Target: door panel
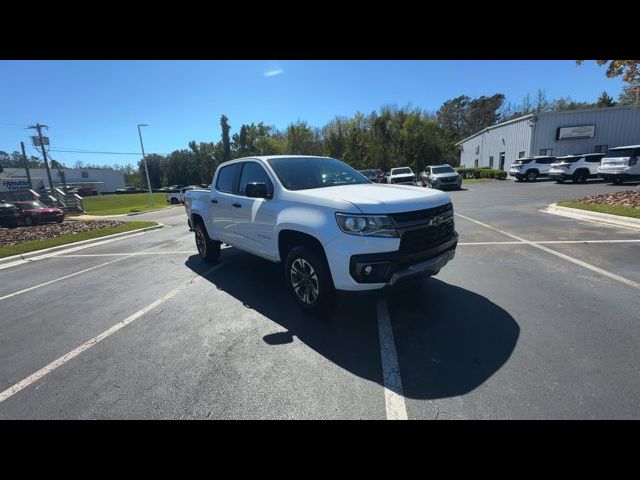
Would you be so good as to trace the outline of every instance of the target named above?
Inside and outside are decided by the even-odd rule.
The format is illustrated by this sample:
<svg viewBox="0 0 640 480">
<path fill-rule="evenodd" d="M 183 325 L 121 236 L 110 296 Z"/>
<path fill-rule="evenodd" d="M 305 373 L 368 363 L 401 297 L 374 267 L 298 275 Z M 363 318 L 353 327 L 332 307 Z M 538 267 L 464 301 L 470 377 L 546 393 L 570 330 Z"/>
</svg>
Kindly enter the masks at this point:
<svg viewBox="0 0 640 480">
<path fill-rule="evenodd" d="M 240 207 L 232 207 L 232 213 L 234 217 L 232 231 L 233 240 L 239 247 L 256 254 L 273 259 L 277 258 L 277 242 L 275 236 L 275 224 L 277 216 L 276 199 L 252 198 L 244 196 L 246 184 L 250 182 L 265 182 L 268 190 L 272 196 L 274 194 L 273 181 L 265 169 L 257 162 L 244 162 L 238 185 L 238 195 L 234 196 L 234 203 Z"/>
<path fill-rule="evenodd" d="M 210 211 L 211 218 L 210 221 L 214 228 L 219 240 L 225 242 L 232 243 L 233 213 L 233 209 L 232 205 L 236 197 L 233 192 L 237 183 L 241 165 L 239 162 L 228 166 L 222 167 L 216 178 L 216 183 L 210 195 L 211 206 Z"/>
</svg>

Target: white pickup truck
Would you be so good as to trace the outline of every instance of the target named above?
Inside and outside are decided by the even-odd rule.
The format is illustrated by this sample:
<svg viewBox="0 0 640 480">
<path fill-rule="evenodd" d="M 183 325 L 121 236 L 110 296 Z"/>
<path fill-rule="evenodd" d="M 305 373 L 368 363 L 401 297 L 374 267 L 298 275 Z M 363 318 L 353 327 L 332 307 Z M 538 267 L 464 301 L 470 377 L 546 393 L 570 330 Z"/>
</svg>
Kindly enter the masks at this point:
<svg viewBox="0 0 640 480">
<path fill-rule="evenodd" d="M 200 255 L 206 262 L 219 259 L 221 242 L 284 265 L 285 283 L 298 304 L 307 311 L 321 311 L 332 305 L 336 290 L 345 291 L 378 290 L 408 278 L 424 275 L 434 275 L 454 257 L 458 239 L 454 226 L 453 207 L 449 196 L 444 192 L 412 186 L 375 184 L 341 161 L 328 157 L 283 156 L 268 156 L 236 159 L 220 165 L 215 172 L 210 191 L 192 190 L 185 193 L 185 206 Z"/>
</svg>

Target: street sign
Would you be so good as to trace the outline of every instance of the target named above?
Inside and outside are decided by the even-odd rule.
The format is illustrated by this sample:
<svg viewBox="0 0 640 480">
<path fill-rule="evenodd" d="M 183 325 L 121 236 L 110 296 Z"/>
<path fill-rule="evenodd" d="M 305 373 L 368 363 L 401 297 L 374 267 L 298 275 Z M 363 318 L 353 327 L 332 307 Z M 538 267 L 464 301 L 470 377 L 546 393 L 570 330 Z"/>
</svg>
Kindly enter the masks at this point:
<svg viewBox="0 0 640 480">
<path fill-rule="evenodd" d="M 40 140 L 39 136 L 31 136 L 32 141 L 34 146 L 37 147 L 41 147 Z M 43 136 L 42 139 L 42 143 L 43 141 L 44 145 L 49 146 L 49 137 Z"/>
</svg>

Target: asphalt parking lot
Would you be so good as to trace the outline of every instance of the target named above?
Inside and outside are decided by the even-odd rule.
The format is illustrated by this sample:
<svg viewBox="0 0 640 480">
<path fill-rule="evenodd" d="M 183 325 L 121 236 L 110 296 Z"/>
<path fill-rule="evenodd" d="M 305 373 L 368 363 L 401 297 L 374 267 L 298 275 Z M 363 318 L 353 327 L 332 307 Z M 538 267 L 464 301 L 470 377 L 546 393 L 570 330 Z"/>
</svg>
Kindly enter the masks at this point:
<svg viewBox="0 0 640 480">
<path fill-rule="evenodd" d="M 590 182 L 580 185 L 545 182 L 519 184 L 509 181 L 471 184 L 466 190 L 451 192 L 460 240 L 455 259 L 436 276 L 373 299 L 345 299 L 329 317 L 318 320 L 302 314 L 284 289 L 279 266 L 228 247 L 216 266 L 201 263 L 182 207 L 132 217 L 161 221 L 166 228 L 10 267 L 0 265 L 0 419 L 100 418 L 295 419 L 540 419 L 640 418 L 640 231 L 555 216 L 539 210 L 558 200 L 635 187 Z"/>
</svg>

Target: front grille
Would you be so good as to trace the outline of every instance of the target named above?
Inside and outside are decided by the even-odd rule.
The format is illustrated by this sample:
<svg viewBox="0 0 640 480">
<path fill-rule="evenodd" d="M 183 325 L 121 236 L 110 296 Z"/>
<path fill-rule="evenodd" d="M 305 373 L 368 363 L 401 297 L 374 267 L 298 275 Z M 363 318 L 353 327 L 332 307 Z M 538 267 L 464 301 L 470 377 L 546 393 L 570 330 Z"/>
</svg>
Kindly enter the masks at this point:
<svg viewBox="0 0 640 480">
<path fill-rule="evenodd" d="M 453 208 L 451 203 L 449 203 L 444 205 L 432 208 L 408 212 L 396 213 L 389 215 L 400 229 L 405 223 L 427 223 L 431 218 L 448 212 L 452 212 Z"/>
<path fill-rule="evenodd" d="M 413 253 L 428 249 L 438 245 L 451 238 L 455 234 L 453 217 L 437 226 L 431 227 L 426 227 L 413 230 L 408 230 L 402 233 L 399 251 L 406 253 Z"/>
<path fill-rule="evenodd" d="M 445 183 L 451 183 L 457 181 L 457 178 L 455 177 L 443 177 L 445 178 L 441 178 L 440 180 Z"/>
</svg>

